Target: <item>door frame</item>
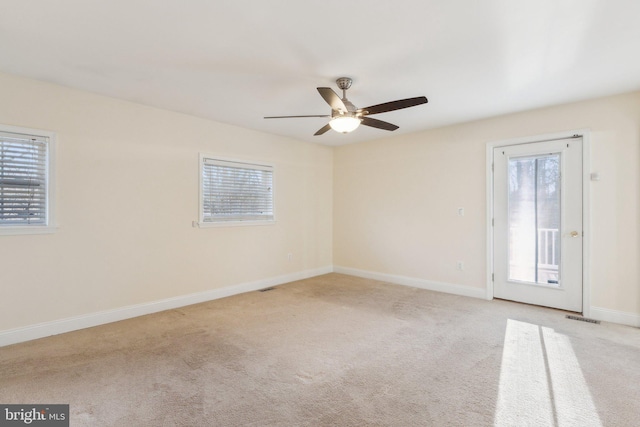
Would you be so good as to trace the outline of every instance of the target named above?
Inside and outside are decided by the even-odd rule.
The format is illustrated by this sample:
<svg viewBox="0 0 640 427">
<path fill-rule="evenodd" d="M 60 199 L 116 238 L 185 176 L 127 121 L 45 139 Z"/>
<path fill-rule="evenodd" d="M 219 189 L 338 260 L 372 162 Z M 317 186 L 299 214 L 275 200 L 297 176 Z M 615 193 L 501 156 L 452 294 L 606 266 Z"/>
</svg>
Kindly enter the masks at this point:
<svg viewBox="0 0 640 427">
<path fill-rule="evenodd" d="M 486 251 L 487 256 L 486 263 L 486 299 L 491 301 L 494 297 L 494 284 L 493 280 L 494 268 L 494 255 L 493 226 L 494 209 L 493 178 L 493 153 L 495 148 L 500 147 L 549 141 L 574 137 L 582 137 L 582 203 L 583 229 L 582 278 L 582 314 L 588 318 L 590 314 L 590 282 L 589 267 L 591 239 L 590 212 L 591 208 L 590 201 L 590 129 L 577 129 L 562 132 L 523 137 L 489 142 L 486 145 L 486 237 L 487 246 Z"/>
</svg>

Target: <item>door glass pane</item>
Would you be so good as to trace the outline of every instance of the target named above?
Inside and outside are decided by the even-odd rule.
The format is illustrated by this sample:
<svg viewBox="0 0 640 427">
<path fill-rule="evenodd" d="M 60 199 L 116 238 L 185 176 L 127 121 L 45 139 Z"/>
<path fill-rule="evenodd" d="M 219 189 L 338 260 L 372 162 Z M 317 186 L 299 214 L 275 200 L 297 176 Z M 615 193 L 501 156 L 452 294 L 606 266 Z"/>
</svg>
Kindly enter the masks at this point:
<svg viewBox="0 0 640 427">
<path fill-rule="evenodd" d="M 556 286 L 560 285 L 560 187 L 560 154 L 550 154 L 541 156 L 510 158 L 508 165 L 509 189 L 508 197 L 509 245 L 509 280 Z"/>
</svg>

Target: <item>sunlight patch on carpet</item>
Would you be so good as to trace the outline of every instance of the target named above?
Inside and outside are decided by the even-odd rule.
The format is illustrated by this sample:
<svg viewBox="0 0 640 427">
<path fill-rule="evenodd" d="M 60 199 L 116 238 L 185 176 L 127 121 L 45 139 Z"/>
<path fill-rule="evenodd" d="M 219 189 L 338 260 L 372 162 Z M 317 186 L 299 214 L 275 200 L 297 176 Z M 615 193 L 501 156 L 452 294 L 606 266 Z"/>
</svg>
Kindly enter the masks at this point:
<svg viewBox="0 0 640 427">
<path fill-rule="evenodd" d="M 499 427 L 531 425 L 542 426 L 568 426 L 573 425 L 603 427 L 569 338 L 549 328 L 509 319 L 507 323 L 502 360 L 499 390 L 494 425 Z"/>
</svg>

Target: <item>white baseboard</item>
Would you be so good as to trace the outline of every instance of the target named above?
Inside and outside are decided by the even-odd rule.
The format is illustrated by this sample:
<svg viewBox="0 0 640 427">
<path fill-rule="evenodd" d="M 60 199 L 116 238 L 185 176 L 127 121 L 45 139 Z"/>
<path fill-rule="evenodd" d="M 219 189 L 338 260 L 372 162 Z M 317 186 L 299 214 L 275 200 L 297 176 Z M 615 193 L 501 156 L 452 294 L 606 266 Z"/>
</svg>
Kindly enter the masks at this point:
<svg viewBox="0 0 640 427">
<path fill-rule="evenodd" d="M 402 285 L 458 295 L 483 299 L 487 299 L 486 289 L 476 288 L 461 285 L 432 281 L 388 274 L 344 267 L 338 266 L 334 266 L 333 272 L 344 274 Z M 640 327 L 640 315 L 632 313 L 623 312 L 614 310 L 591 306 L 588 313 L 588 317 L 598 320 L 631 326 Z"/>
<path fill-rule="evenodd" d="M 356 269 L 338 266 L 334 266 L 334 272 L 344 274 L 402 285 L 440 292 L 476 298 L 486 299 L 486 290 L 483 288 L 478 288 L 455 284 L 446 283 L 395 275 Z"/>
<path fill-rule="evenodd" d="M 302 271 L 284 275 L 176 297 L 78 316 L 8 330 L 0 331 L 0 347 L 82 329 L 163 311 L 222 298 L 326 274 L 333 272 L 435 291 L 476 298 L 486 299 L 486 290 L 467 286 L 407 277 L 338 266 L 328 266 L 320 268 Z M 589 317 L 598 320 L 632 326 L 640 328 L 640 315 L 591 306 Z"/>
<path fill-rule="evenodd" d="M 0 347 L 45 337 L 100 325 L 167 310 L 213 300 L 282 284 L 330 273 L 334 270 L 330 265 L 322 268 L 307 270 L 256 281 L 243 283 L 231 286 L 145 303 L 139 304 L 93 313 L 2 331 L 0 331 Z"/>
<path fill-rule="evenodd" d="M 624 312 L 598 307 L 590 306 L 589 317 L 598 320 L 614 323 L 622 324 L 635 327 L 640 327 L 640 315 L 632 313 Z"/>
</svg>

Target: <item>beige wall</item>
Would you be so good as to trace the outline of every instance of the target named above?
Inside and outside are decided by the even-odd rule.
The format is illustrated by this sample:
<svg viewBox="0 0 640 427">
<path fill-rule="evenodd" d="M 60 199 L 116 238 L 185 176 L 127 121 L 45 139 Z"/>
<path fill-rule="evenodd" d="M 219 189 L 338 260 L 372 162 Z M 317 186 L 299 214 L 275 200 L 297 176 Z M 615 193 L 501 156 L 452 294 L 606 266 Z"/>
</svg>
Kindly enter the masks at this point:
<svg viewBox="0 0 640 427">
<path fill-rule="evenodd" d="M 54 131 L 57 135 L 57 233 L 42 235 L 0 236 L 0 331 L 171 298 L 335 265 L 357 269 L 484 289 L 486 241 L 485 149 L 488 142 L 590 127 L 592 170 L 600 173 L 601 181 L 591 183 L 591 277 L 593 306 L 640 315 L 640 209 L 640 92 L 523 113 L 337 148 L 309 144 L 0 73 L 0 124 Z M 198 152 L 275 164 L 277 225 L 199 229 L 190 227 L 198 215 Z M 454 270 L 457 259 L 465 262 L 465 271 Z M 465 207 L 465 217 L 457 217 L 457 207 Z"/>
<path fill-rule="evenodd" d="M 332 262 L 332 153 L 330 148 L 263 134 L 176 113 L 160 110 L 40 82 L 0 74 L 0 124 L 54 131 L 57 135 L 57 233 L 45 235 L 0 236 L 0 331 L 230 286 L 330 266 Z M 198 218 L 198 152 L 275 164 L 277 225 L 265 226 L 195 229 L 190 223 Z M 287 260 L 287 253 L 293 253 L 292 262 Z"/>
<path fill-rule="evenodd" d="M 403 136 L 335 148 L 334 154 L 334 266 L 485 289 L 486 275 L 486 146 L 488 142 L 587 128 L 591 130 L 591 171 L 600 173 L 602 180 L 590 183 L 591 230 L 587 230 L 591 245 L 591 306 L 640 316 L 640 92 L 520 113 Z M 465 261 L 465 271 L 456 271 L 456 260 Z M 465 207 L 465 217 L 457 216 L 458 207 Z"/>
</svg>

